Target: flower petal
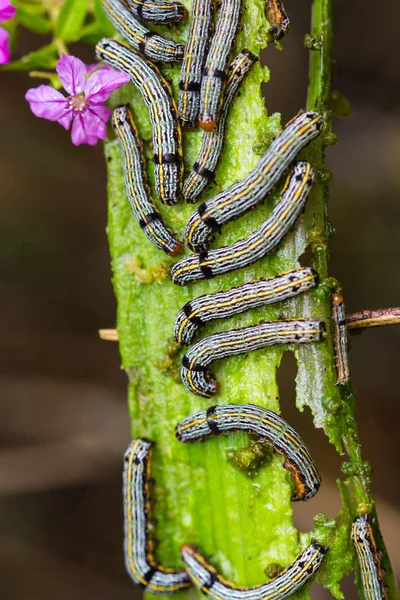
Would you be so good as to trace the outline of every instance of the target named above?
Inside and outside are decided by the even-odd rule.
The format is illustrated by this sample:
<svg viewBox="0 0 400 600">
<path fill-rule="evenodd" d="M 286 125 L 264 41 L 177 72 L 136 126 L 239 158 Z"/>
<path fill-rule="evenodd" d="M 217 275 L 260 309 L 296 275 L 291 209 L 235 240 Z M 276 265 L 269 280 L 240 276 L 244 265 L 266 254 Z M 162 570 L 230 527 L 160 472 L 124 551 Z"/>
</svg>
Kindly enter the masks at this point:
<svg viewBox="0 0 400 600">
<path fill-rule="evenodd" d="M 71 95 L 77 95 L 83 92 L 86 84 L 86 66 L 81 60 L 73 56 L 63 54 L 61 59 L 58 62 L 56 66 L 56 70 L 65 90 Z"/>
<path fill-rule="evenodd" d="M 91 134 L 95 135 L 99 138 L 104 140 L 106 137 L 107 127 L 107 123 L 111 115 L 112 111 L 103 105 L 99 104 L 100 105 L 89 105 L 87 110 L 90 115 L 90 120 L 88 124 L 88 129 Z"/>
<path fill-rule="evenodd" d="M 78 146 L 82 144 L 95 145 L 99 138 L 92 126 L 90 116 L 86 110 L 85 113 L 81 113 L 75 114 L 71 132 L 71 138 L 74 145 Z"/>
<path fill-rule="evenodd" d="M 9 0 L 0 0 L 0 22 L 8 20 L 14 17 L 16 11 L 15 7 L 11 6 Z"/>
<path fill-rule="evenodd" d="M 64 115 L 63 115 L 57 119 L 57 122 L 64 127 L 64 129 L 68 130 L 70 128 L 71 122 L 73 118 L 73 113 L 71 110 L 67 110 L 69 111 L 66 111 Z"/>
<path fill-rule="evenodd" d="M 86 98 L 98 103 L 103 102 L 107 100 L 112 91 L 129 82 L 130 80 L 128 75 L 109 68 L 104 70 L 103 68 L 90 75 L 86 83 L 85 92 Z"/>
<path fill-rule="evenodd" d="M 1 28 L 0 29 L 0 64 L 4 64 L 8 63 L 10 59 L 9 40 L 9 34 L 5 29 Z"/>
<path fill-rule="evenodd" d="M 49 86 L 43 85 L 37 86 L 39 87 L 29 89 L 24 98 L 29 102 L 31 110 L 37 117 L 59 122 L 66 128 L 68 128 L 71 120 L 71 118 L 66 116 L 71 112 L 68 106 L 68 101 L 60 92 Z M 65 120 L 68 119 L 68 127 L 65 126 L 67 121 Z"/>
<path fill-rule="evenodd" d="M 90 103 L 87 109 L 94 117 L 90 120 L 94 123 L 98 122 L 99 118 L 103 123 L 107 123 L 111 115 L 112 111 L 102 104 L 94 104 Z"/>
</svg>

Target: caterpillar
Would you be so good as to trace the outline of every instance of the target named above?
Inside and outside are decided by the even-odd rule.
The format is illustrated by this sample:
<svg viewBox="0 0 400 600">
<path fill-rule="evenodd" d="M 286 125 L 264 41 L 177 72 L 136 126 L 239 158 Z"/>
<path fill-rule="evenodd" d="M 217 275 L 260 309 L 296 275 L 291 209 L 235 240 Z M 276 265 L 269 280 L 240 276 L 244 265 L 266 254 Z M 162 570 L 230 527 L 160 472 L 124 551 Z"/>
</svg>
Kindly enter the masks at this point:
<svg viewBox="0 0 400 600">
<path fill-rule="evenodd" d="M 181 367 L 181 378 L 188 390 L 197 395 L 207 398 L 212 397 L 217 391 L 218 385 L 212 373 L 207 368 L 213 362 L 228 357 L 245 353 L 272 345 L 281 344 L 318 342 L 324 339 L 326 334 L 325 323 L 313 320 L 281 320 L 279 321 L 262 322 L 256 325 L 216 333 L 200 340 L 190 347 L 183 357 Z"/>
<path fill-rule="evenodd" d="M 134 214 L 141 228 L 152 243 L 171 256 L 175 256 L 183 251 L 183 245 L 176 239 L 171 231 L 165 224 L 151 197 L 151 193 L 147 181 L 141 143 L 138 134 L 129 106 L 120 106 L 113 110 L 112 119 L 112 127 L 120 143 L 124 157 L 125 189 Z"/>
<path fill-rule="evenodd" d="M 230 108 L 233 100 L 243 80 L 258 57 L 251 52 L 245 49 L 233 60 L 229 67 L 226 87 L 224 93 L 221 111 L 217 126 L 214 130 L 203 132 L 202 141 L 202 145 L 197 159 L 183 187 L 182 194 L 187 203 L 195 203 L 198 197 L 212 180 L 222 152 L 224 142 L 226 123 Z"/>
<path fill-rule="evenodd" d="M 96 55 L 98 59 L 115 68 L 128 74 L 135 85 L 142 95 L 144 101 L 149 109 L 152 127 L 156 185 L 156 190 L 163 204 L 176 204 L 179 200 L 183 170 L 181 142 L 181 132 L 177 119 L 176 106 L 169 85 L 161 76 L 157 68 L 127 46 L 115 40 L 104 38 L 96 46 Z"/>
<path fill-rule="evenodd" d="M 295 487 L 295 492 L 291 500 L 306 500 L 312 498 L 317 492 L 321 483 L 321 478 L 309 450 L 295 430 L 277 414 L 260 406 L 249 404 L 230 404 L 223 406 L 212 406 L 184 419 L 176 425 L 175 434 L 178 440 L 184 443 L 195 442 L 219 434 L 225 434 L 239 431 L 257 435 L 268 440 L 274 447 L 277 452 L 285 457 L 284 466 L 290 470 L 293 476 Z"/>
<path fill-rule="evenodd" d="M 180 2 L 169 2 L 166 0 L 160 0 L 156 1 L 152 0 L 126 0 L 134 16 L 147 22 L 161 24 L 183 21 L 187 21 L 188 15 L 186 8 Z"/>
<path fill-rule="evenodd" d="M 383 575 L 380 562 L 380 558 L 373 532 L 369 516 L 367 515 L 359 515 L 353 522 L 351 532 L 351 538 L 354 543 L 360 568 L 361 579 L 364 592 L 365 600 L 387 600 L 388 598 L 383 582 Z"/>
<path fill-rule="evenodd" d="M 131 14 L 123 0 L 102 0 L 102 5 L 107 16 L 114 27 L 131 46 L 148 58 L 154 61 L 171 62 L 180 62 L 183 58 L 183 45 L 164 38 L 155 33 L 150 31 Z"/>
<path fill-rule="evenodd" d="M 143 439 L 136 439 L 130 443 L 124 457 L 123 484 L 124 532 L 124 557 L 126 569 L 133 582 L 143 587 L 148 591 L 158 594 L 172 593 L 188 587 L 191 583 L 185 570 L 179 571 L 165 568 L 157 564 L 153 555 L 154 545 L 149 534 L 149 528 L 151 520 L 151 505 L 149 493 L 152 443 Z"/>
<path fill-rule="evenodd" d="M 277 247 L 280 242 L 292 228 L 304 208 L 314 181 L 314 172 L 310 164 L 306 162 L 297 162 L 287 180 L 281 198 L 273 210 L 259 228 L 247 237 L 232 244 L 215 249 L 201 251 L 197 254 L 192 254 L 181 259 L 171 268 L 171 278 L 175 284 L 183 286 L 194 280 L 208 279 L 246 267 L 260 260 Z"/>
<path fill-rule="evenodd" d="M 214 0 L 194 0 L 192 8 L 192 12 L 189 31 L 187 41 L 185 46 L 180 78 L 179 91 L 178 111 L 183 127 L 188 128 L 196 127 L 200 108 L 200 91 L 202 76 L 202 71 L 213 25 L 214 7 Z"/>
<path fill-rule="evenodd" d="M 280 40 L 288 31 L 290 27 L 290 21 L 288 16 L 285 10 L 282 0 L 266 0 L 266 12 L 267 18 L 270 24 L 271 24 L 270 33 L 274 40 Z"/>
<path fill-rule="evenodd" d="M 295 269 L 282 273 L 270 278 L 265 278 L 240 285 L 224 291 L 200 296 L 186 303 L 179 312 L 176 319 L 174 328 L 175 338 L 180 344 L 190 344 L 198 331 L 204 323 L 230 317 L 260 306 L 281 301 L 305 292 L 318 284 L 318 276 L 315 270 L 309 267 Z"/>
<path fill-rule="evenodd" d="M 209 131 L 215 129 L 221 102 L 222 96 L 226 82 L 226 73 L 228 61 L 234 44 L 239 27 L 241 12 L 241 0 L 222 0 L 215 31 L 206 60 L 201 79 L 199 124 L 202 129 Z"/>
<path fill-rule="evenodd" d="M 332 310 L 334 326 L 334 343 L 336 359 L 337 373 L 337 380 L 336 385 L 344 385 L 350 381 L 350 373 L 347 348 L 348 342 L 346 322 L 345 307 L 343 296 L 336 290 L 332 296 Z"/>
<path fill-rule="evenodd" d="M 212 565 L 208 563 L 202 555 L 189 545 L 184 545 L 181 549 L 181 556 L 187 571 L 194 585 L 206 595 L 214 600 L 282 600 L 291 596 L 298 590 L 314 575 L 321 565 L 328 549 L 313 539 L 310 545 L 298 555 L 291 565 L 271 581 L 251 588 L 237 586 L 223 578 Z"/>
<path fill-rule="evenodd" d="M 230 188 L 221 192 L 214 197 L 200 205 L 189 219 L 186 231 L 186 236 L 189 247 L 196 252 L 207 249 L 210 237 L 226 223 L 239 217 L 262 202 L 278 182 L 299 151 L 318 135 L 321 131 L 323 123 L 322 118 L 317 112 L 304 112 L 293 119 L 289 122 L 278 137 L 273 141 L 265 154 L 260 160 L 255 168 L 241 181 L 236 183 Z"/>
</svg>

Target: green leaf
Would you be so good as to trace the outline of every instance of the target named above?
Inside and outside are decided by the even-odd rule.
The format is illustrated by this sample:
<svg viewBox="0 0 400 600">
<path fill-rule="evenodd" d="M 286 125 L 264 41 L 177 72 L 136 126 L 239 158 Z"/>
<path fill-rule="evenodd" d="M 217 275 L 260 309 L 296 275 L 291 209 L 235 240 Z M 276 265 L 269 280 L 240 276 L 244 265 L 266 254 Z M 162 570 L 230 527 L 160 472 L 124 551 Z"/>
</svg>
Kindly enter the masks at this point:
<svg viewBox="0 0 400 600">
<path fill-rule="evenodd" d="M 115 33 L 114 29 L 112 25 L 106 16 L 102 6 L 101 0 L 94 0 L 94 15 L 98 24 L 103 32 L 103 35 L 107 37 L 112 37 Z"/>
<path fill-rule="evenodd" d="M 17 13 L 22 10 L 24 13 L 33 14 L 43 14 L 48 12 L 46 7 L 41 4 L 42 3 L 30 2 L 17 2 L 19 3 L 15 3 L 15 4 L 17 8 Z"/>
<path fill-rule="evenodd" d="M 15 71 L 29 71 L 37 69 L 54 69 L 59 56 L 58 55 L 56 44 L 50 44 L 39 49 L 24 56 L 20 59 L 9 63 L 5 65 L 3 65 L 2 70 Z"/>
<path fill-rule="evenodd" d="M 82 28 L 86 17 L 88 5 L 88 0 L 66 0 L 62 6 L 58 18 L 55 29 L 56 35 L 65 42 L 71 42 L 79 40 L 81 38 Z"/>
<path fill-rule="evenodd" d="M 17 42 L 18 32 L 18 24 L 15 18 L 12 19 L 1 23 L 1 28 L 5 29 L 9 34 L 9 43 L 12 51 L 15 47 Z"/>
<path fill-rule="evenodd" d="M 25 12 L 25 10 L 19 8 L 17 12 L 17 18 L 20 24 L 29 30 L 39 34 L 45 34 L 49 33 L 52 29 L 52 24 L 46 17 L 35 14 L 31 12 Z"/>
</svg>

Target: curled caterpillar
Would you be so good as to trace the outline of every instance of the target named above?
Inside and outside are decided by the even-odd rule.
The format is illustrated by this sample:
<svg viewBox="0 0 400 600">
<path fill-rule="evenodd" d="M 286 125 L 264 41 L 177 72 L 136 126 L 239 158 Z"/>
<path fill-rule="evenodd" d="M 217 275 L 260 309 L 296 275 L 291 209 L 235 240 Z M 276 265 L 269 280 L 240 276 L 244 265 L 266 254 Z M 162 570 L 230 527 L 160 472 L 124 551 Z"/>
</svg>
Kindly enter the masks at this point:
<svg viewBox="0 0 400 600">
<path fill-rule="evenodd" d="M 226 223 L 239 217 L 262 202 L 279 181 L 298 153 L 304 147 L 320 134 L 323 124 L 322 117 L 316 112 L 304 112 L 293 119 L 287 124 L 279 136 L 273 141 L 265 154 L 247 177 L 203 203 L 196 209 L 190 218 L 186 230 L 186 238 L 189 247 L 196 252 L 207 249 L 212 235 Z"/>
<path fill-rule="evenodd" d="M 255 55 L 247 50 L 243 50 L 231 63 L 228 72 L 227 84 L 224 92 L 221 111 L 217 126 L 216 128 L 210 131 L 204 131 L 202 138 L 202 145 L 197 159 L 183 187 L 182 194 L 187 203 L 194 203 L 203 191 L 212 180 L 223 149 L 227 117 L 233 100 L 241 84 L 253 65 L 258 59 Z"/>
<path fill-rule="evenodd" d="M 250 404 L 229 404 L 224 406 L 214 406 L 186 418 L 176 425 L 175 433 L 178 440 L 184 443 L 195 442 L 219 434 L 225 434 L 239 431 L 257 435 L 268 440 L 277 452 L 285 457 L 285 462 L 284 466 L 290 470 L 293 476 L 295 487 L 295 493 L 292 498 L 294 501 L 310 499 L 316 494 L 320 486 L 321 480 L 318 470 L 307 447 L 294 429 L 277 414 L 262 407 Z"/>
<path fill-rule="evenodd" d="M 318 284 L 318 276 L 315 270 L 309 267 L 293 269 L 270 278 L 262 279 L 243 284 L 221 292 L 200 296 L 186 303 L 178 313 L 175 323 L 175 339 L 182 344 L 190 344 L 198 331 L 204 323 L 233 316 L 257 307 L 281 301 L 305 292 Z"/>
<path fill-rule="evenodd" d="M 134 214 L 141 228 L 152 243 L 171 256 L 175 256 L 183 251 L 183 246 L 174 236 L 172 232 L 165 224 L 151 197 L 151 192 L 148 186 L 141 144 L 133 118 L 128 106 L 121 106 L 114 109 L 112 116 L 112 127 L 121 145 L 124 159 L 125 185 L 126 192 Z"/>
<path fill-rule="evenodd" d="M 204 557 L 191 546 L 185 544 L 181 550 L 181 556 L 193 584 L 207 596 L 214 600 L 283 600 L 291 596 L 305 584 L 315 573 L 320 567 L 328 549 L 312 539 L 311 544 L 297 556 L 291 565 L 272 580 L 264 584 L 248 588 L 235 585 L 221 576 L 212 565 L 207 562 Z"/>
<path fill-rule="evenodd" d="M 134 15 L 138 18 L 147 22 L 159 24 L 187 21 L 188 15 L 186 8 L 179 2 L 169 2 L 166 0 L 127 0 L 129 7 Z"/>
<path fill-rule="evenodd" d="M 160 74 L 157 68 L 127 46 L 115 40 L 104 38 L 96 46 L 96 54 L 97 58 L 113 68 L 128 74 L 132 82 L 142 95 L 144 101 L 149 109 L 152 128 L 156 185 L 157 193 L 164 204 L 175 204 L 180 200 L 181 182 L 183 171 L 180 125 L 177 120 L 177 109 L 169 86 Z"/>
<path fill-rule="evenodd" d="M 343 296 L 336 290 L 332 296 L 332 311 L 334 326 L 334 343 L 336 359 L 337 373 L 337 385 L 344 385 L 350 381 L 350 371 L 348 357 L 348 342 L 346 322 L 345 307 Z"/>
<path fill-rule="evenodd" d="M 290 21 L 288 16 L 285 10 L 282 0 L 266 0 L 266 12 L 267 18 L 271 25 L 270 34 L 274 40 L 280 40 L 288 31 L 290 27 Z"/>
<path fill-rule="evenodd" d="M 155 33 L 150 31 L 132 15 L 131 11 L 127 8 L 123 0 L 102 0 L 102 5 L 107 16 L 114 27 L 121 35 L 134 49 L 153 61 L 172 62 L 180 62 L 183 58 L 183 45 L 166 39 Z"/>
<path fill-rule="evenodd" d="M 324 322 L 309 320 L 281 320 L 261 323 L 247 327 L 217 333 L 202 339 L 190 347 L 182 359 L 181 372 L 181 378 L 188 390 L 197 395 L 207 398 L 212 397 L 217 391 L 217 382 L 208 368 L 212 362 L 228 357 L 245 353 L 272 345 L 279 344 L 298 344 L 316 342 L 323 340 L 326 334 L 326 327 Z"/>
<path fill-rule="evenodd" d="M 179 88 L 179 94 L 178 111 L 183 127 L 188 128 L 196 127 L 200 108 L 200 92 L 203 67 L 205 60 L 213 25 L 214 7 L 214 0 L 194 0 L 192 7 L 192 11 L 188 36 L 184 51 Z"/>
<path fill-rule="evenodd" d="M 365 600 L 387 600 L 388 598 L 383 582 L 383 575 L 380 562 L 380 558 L 373 532 L 369 515 L 360 515 L 353 521 L 351 533 L 351 538 L 354 543 L 360 568 L 361 579 L 365 596 Z"/>
<path fill-rule="evenodd" d="M 242 0 L 222 0 L 216 25 L 215 31 L 206 60 L 201 79 L 199 123 L 201 128 L 207 131 L 215 129 L 221 104 L 222 96 L 226 83 L 228 62 L 236 37 L 239 27 L 241 12 Z"/>
<path fill-rule="evenodd" d="M 124 557 L 126 569 L 133 582 L 156 594 L 166 594 L 175 592 L 189 587 L 190 581 L 186 571 L 182 570 L 167 569 L 157 564 L 153 555 L 153 543 L 149 534 L 149 527 L 151 522 L 150 483 L 150 478 L 152 443 L 143 439 L 136 439 L 130 443 L 124 457 L 123 487 L 124 529 Z"/>
<path fill-rule="evenodd" d="M 268 217 L 257 230 L 248 236 L 230 245 L 214 249 L 201 251 L 197 254 L 192 254 L 181 259 L 171 268 L 171 278 L 176 285 L 186 285 L 193 280 L 209 279 L 250 265 L 260 260 L 277 247 L 282 240 L 292 228 L 304 208 L 314 181 L 314 172 L 310 164 L 306 162 L 297 162 L 292 172 L 288 177 L 281 198 Z"/>
</svg>

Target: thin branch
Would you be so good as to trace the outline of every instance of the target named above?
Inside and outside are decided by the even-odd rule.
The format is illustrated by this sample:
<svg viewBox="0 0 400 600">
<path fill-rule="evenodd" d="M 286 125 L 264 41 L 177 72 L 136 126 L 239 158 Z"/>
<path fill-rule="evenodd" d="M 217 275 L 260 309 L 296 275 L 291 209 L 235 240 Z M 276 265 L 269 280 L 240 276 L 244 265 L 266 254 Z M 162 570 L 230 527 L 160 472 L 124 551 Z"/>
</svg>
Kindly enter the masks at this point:
<svg viewBox="0 0 400 600">
<path fill-rule="evenodd" d="M 367 310 L 351 313 L 346 315 L 346 325 L 349 331 L 358 330 L 362 330 L 367 328 L 387 326 L 400 324 L 400 307 L 393 307 L 395 308 Z M 100 339 L 107 341 L 113 341 L 115 342 L 119 340 L 119 336 L 116 329 L 100 329 L 98 332 Z"/>
<path fill-rule="evenodd" d="M 346 315 L 346 325 L 349 330 L 358 330 L 366 328 L 377 327 L 400 324 L 400 310 L 399 306 L 394 308 L 367 310 L 353 313 Z"/>
</svg>

